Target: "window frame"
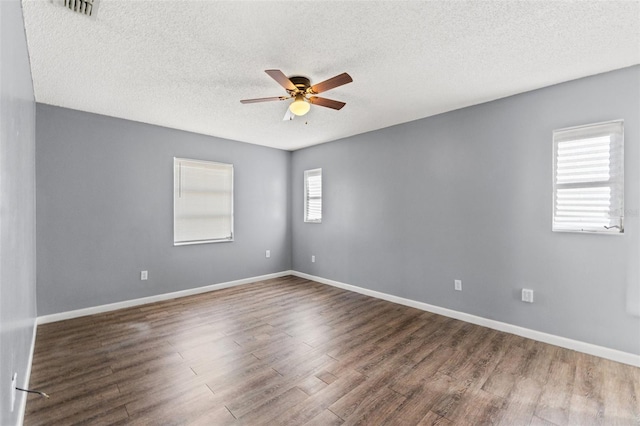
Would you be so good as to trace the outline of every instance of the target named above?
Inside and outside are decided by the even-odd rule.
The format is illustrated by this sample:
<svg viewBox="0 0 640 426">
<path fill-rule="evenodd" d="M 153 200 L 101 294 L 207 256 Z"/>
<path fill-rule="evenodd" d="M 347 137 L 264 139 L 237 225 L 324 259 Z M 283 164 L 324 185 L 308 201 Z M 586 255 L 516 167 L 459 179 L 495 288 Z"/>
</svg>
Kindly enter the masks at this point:
<svg viewBox="0 0 640 426">
<path fill-rule="evenodd" d="M 610 235 L 624 235 L 624 120 L 620 119 L 553 130 L 552 135 L 552 232 L 558 232 L 580 233 Z M 607 135 L 612 138 L 609 143 L 615 145 L 609 150 L 617 154 L 616 158 L 610 158 L 608 171 L 610 175 L 608 180 L 586 180 L 583 182 L 557 183 L 558 143 L 593 139 Z M 601 228 L 590 227 L 582 228 L 560 228 L 556 226 L 558 191 L 572 189 L 602 188 L 609 187 L 615 204 L 608 209 L 609 229 L 605 225 Z M 616 168 L 611 168 L 612 163 L 617 164 Z M 611 171 L 619 172 L 612 176 Z M 608 125 L 610 130 L 605 132 Z M 619 132 L 615 127 L 619 125 Z M 615 212 L 620 212 L 616 216 Z"/>
<path fill-rule="evenodd" d="M 178 246 L 228 242 L 234 242 L 234 164 L 205 160 L 192 159 L 188 158 L 174 157 L 173 166 L 174 164 L 174 181 L 173 224 L 173 245 Z M 229 185 L 230 199 L 229 211 L 224 213 L 229 216 L 229 222 L 230 236 L 221 238 L 206 238 L 191 240 L 177 239 L 176 230 L 176 226 L 178 218 L 177 209 L 178 204 L 177 201 L 179 199 L 181 191 L 181 171 L 180 162 L 186 162 L 214 166 L 221 168 L 227 168 L 229 172 L 228 178 L 230 179 Z"/>
<path fill-rule="evenodd" d="M 304 177 L 303 181 L 304 189 L 304 215 L 303 219 L 305 223 L 322 223 L 322 168 L 315 168 L 315 169 L 304 170 Z M 320 201 L 320 217 L 317 219 L 309 219 L 309 204 L 308 185 L 309 177 L 319 176 L 320 180 L 320 196 L 318 197 Z"/>
</svg>

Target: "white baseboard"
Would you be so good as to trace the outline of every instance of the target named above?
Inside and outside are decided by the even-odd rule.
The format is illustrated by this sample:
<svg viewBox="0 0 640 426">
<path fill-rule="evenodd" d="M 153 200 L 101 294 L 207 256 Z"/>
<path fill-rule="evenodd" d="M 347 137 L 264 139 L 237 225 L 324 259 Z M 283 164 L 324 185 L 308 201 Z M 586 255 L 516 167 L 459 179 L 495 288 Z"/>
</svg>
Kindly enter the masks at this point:
<svg viewBox="0 0 640 426">
<path fill-rule="evenodd" d="M 43 324 L 81 317 L 125 308 L 138 306 L 156 302 L 188 296 L 241 285 L 252 283 L 259 281 L 291 275 L 293 275 L 293 271 L 283 271 L 281 272 L 258 276 L 222 283 L 162 294 L 141 298 L 81 309 L 59 313 L 41 316 L 37 318 L 37 324 Z"/>
<path fill-rule="evenodd" d="M 634 366 L 640 367 L 640 355 L 625 352 L 584 342 L 529 329 L 522 327 L 461 312 L 421 302 L 351 285 L 296 271 L 291 271 L 292 275 L 373 297 L 391 302 L 396 303 L 482 326 L 565 348 Z"/>
<path fill-rule="evenodd" d="M 26 368 L 24 382 L 23 386 L 17 386 L 25 389 L 29 389 L 30 378 L 33 359 L 35 347 L 37 328 L 38 323 L 36 318 L 33 325 L 31 346 L 28 361 Z M 22 398 L 20 404 L 18 415 L 18 420 L 17 425 L 22 426 L 24 422 L 24 418 L 26 410 L 27 397 L 27 393 L 22 393 Z"/>
</svg>

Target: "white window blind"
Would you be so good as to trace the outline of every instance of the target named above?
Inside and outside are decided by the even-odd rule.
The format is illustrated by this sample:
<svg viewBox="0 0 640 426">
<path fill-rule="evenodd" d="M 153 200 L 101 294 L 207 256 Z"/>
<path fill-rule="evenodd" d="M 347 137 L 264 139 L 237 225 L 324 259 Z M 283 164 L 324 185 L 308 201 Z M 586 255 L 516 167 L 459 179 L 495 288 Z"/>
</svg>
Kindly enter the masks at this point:
<svg viewBox="0 0 640 426">
<path fill-rule="evenodd" d="M 612 233 L 622 233 L 624 228 L 624 155 L 623 120 L 554 131 L 554 180 L 553 231 Z"/>
<path fill-rule="evenodd" d="M 322 219 L 322 168 L 304 171 L 304 221 L 307 222 L 320 223 Z"/>
<path fill-rule="evenodd" d="M 180 245 L 227 241 L 233 241 L 233 165 L 213 162 L 178 158 L 174 158 L 174 245 Z"/>
</svg>

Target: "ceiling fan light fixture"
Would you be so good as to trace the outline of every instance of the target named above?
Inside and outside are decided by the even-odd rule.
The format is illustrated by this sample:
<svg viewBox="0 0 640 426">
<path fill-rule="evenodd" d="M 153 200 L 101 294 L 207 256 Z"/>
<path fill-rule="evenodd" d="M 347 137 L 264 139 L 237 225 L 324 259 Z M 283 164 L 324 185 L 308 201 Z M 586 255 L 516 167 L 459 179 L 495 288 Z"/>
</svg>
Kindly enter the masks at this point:
<svg viewBox="0 0 640 426">
<path fill-rule="evenodd" d="M 295 115 L 302 116 L 309 112 L 310 108 L 310 104 L 305 98 L 303 94 L 297 94 L 293 103 L 289 106 L 289 110 Z"/>
</svg>

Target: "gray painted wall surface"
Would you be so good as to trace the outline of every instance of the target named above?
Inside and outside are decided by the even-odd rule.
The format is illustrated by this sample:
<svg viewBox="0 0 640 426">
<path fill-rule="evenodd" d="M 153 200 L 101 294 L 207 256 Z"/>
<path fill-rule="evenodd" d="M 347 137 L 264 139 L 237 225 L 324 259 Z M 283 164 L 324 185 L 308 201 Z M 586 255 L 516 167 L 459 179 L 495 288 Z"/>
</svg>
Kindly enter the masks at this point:
<svg viewBox="0 0 640 426">
<path fill-rule="evenodd" d="M 38 315 L 44 315 L 193 288 L 287 270 L 291 267 L 291 242 L 289 212 L 290 152 L 51 106 L 37 104 L 37 229 Z M 173 247 L 173 156 L 234 164 L 234 242 Z M 140 270 L 149 270 L 149 281 L 140 281 Z M 265 258 L 265 249 L 271 249 L 271 258 Z"/>
<path fill-rule="evenodd" d="M 640 67 L 636 66 L 547 88 L 294 152 L 292 166 L 293 269 L 314 275 L 548 333 L 640 355 L 640 319 L 631 313 L 640 301 L 630 300 L 640 283 L 637 271 L 638 262 L 640 169 Z M 624 236 L 591 235 L 551 232 L 552 188 L 552 133 L 554 129 L 624 118 L 626 162 L 625 177 L 626 232 Z M 303 223 L 303 170 L 323 168 L 323 220 L 321 224 Z M 535 289 L 535 304 L 526 304 L 519 300 L 522 287 Z M 453 279 L 463 279 L 463 292 L 453 291 Z"/>
<path fill-rule="evenodd" d="M 20 1 L 0 1 L 0 217 L 0 425 L 13 425 L 18 422 L 20 407 L 26 394 L 18 392 L 14 412 L 10 411 L 10 385 L 13 372 L 18 373 L 18 386 L 25 387 L 36 314 L 35 185 L 35 103 Z"/>
</svg>

